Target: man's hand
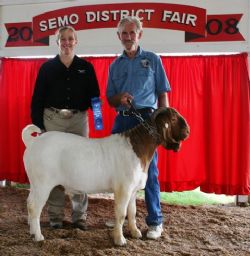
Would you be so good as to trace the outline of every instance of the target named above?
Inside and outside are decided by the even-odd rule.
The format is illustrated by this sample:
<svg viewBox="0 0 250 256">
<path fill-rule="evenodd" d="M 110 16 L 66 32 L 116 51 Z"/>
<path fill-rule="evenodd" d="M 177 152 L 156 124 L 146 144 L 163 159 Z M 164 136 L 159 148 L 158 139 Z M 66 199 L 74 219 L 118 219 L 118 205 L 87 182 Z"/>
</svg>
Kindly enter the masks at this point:
<svg viewBox="0 0 250 256">
<path fill-rule="evenodd" d="M 126 92 L 124 93 L 122 93 L 121 96 L 120 100 L 121 104 L 122 105 L 127 107 L 128 108 L 132 107 L 131 106 L 130 103 L 133 99 L 133 96 Z"/>
<path fill-rule="evenodd" d="M 121 93 L 113 96 L 109 98 L 108 99 L 109 104 L 113 107 L 117 107 L 121 105 L 126 107 L 129 108 L 130 108 L 130 106 L 129 102 L 130 102 L 134 99 L 132 98 L 134 97 L 127 92 L 123 92 L 125 93 Z"/>
</svg>

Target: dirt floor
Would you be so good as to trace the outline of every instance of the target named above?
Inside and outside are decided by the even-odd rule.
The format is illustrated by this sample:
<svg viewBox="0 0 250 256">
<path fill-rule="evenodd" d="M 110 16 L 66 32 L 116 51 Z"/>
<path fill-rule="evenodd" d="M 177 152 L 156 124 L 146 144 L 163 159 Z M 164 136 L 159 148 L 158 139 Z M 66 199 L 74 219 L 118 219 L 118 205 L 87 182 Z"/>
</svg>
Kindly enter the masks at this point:
<svg viewBox="0 0 250 256">
<path fill-rule="evenodd" d="M 29 234 L 29 229 L 27 223 L 26 199 L 28 195 L 28 190 L 24 189 L 6 188 L 0 188 L 0 256 L 47 256 L 78 255 L 89 255 L 93 256 L 112 255 L 118 256 L 129 255 L 135 256 L 144 255 L 152 256 L 157 255 L 186 255 L 202 256 L 213 255 L 220 256 L 224 255 L 229 256 L 233 255 L 242 256 L 250 255 L 250 207 L 242 208 L 228 205 L 226 206 L 213 206 L 191 207 L 177 206 L 162 204 L 162 209 L 165 217 L 163 237 L 156 241 L 147 240 L 145 236 L 146 230 L 144 219 L 146 212 L 143 199 L 137 200 L 137 218 L 138 226 L 141 230 L 144 238 L 137 240 L 130 238 L 126 225 L 124 231 L 128 244 L 124 247 L 117 247 L 112 244 L 112 229 L 105 227 L 105 221 L 113 217 L 113 200 L 99 197 L 89 199 L 88 218 L 89 231 L 82 231 L 78 229 L 73 229 L 70 222 L 70 215 L 71 209 L 70 202 L 67 200 L 65 212 L 65 225 L 63 229 L 55 230 L 49 227 L 47 216 L 46 206 L 42 212 L 41 224 L 42 232 L 46 240 L 41 242 L 34 242 Z"/>
</svg>

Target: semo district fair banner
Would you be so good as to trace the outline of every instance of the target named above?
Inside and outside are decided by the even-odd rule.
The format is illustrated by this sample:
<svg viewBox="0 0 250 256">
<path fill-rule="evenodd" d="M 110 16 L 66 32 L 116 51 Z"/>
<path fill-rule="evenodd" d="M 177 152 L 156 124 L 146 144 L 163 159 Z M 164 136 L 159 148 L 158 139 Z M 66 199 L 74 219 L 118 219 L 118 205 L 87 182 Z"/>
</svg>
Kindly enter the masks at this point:
<svg viewBox="0 0 250 256">
<path fill-rule="evenodd" d="M 225 44 L 234 42 L 240 44 L 249 45 L 249 36 L 247 32 L 249 25 L 249 13 L 243 10 L 239 12 L 228 12 L 223 13 L 223 10 L 210 14 L 208 9 L 197 6 L 171 3 L 136 2 L 134 3 L 121 3 L 67 6 L 63 8 L 57 8 L 39 13 L 35 15 L 29 20 L 18 20 L 15 22 L 4 22 L 5 36 L 1 38 L 2 47 L 5 49 L 16 47 L 50 47 L 50 36 L 54 35 L 58 28 L 65 25 L 71 25 L 80 33 L 85 32 L 85 41 L 87 33 L 94 30 L 95 34 L 92 46 L 99 47 L 103 47 L 102 42 L 111 48 L 115 37 L 117 23 L 123 17 L 129 15 L 138 16 L 143 23 L 144 30 L 151 29 L 148 35 L 152 32 L 154 36 L 150 39 L 156 41 L 159 35 L 159 41 L 164 41 L 165 47 L 168 48 L 168 44 L 187 45 L 196 43 L 203 44 L 221 43 Z M 110 33 L 111 28 L 113 36 L 109 42 L 106 36 Z M 160 43 L 152 42 L 153 46 Z"/>
</svg>

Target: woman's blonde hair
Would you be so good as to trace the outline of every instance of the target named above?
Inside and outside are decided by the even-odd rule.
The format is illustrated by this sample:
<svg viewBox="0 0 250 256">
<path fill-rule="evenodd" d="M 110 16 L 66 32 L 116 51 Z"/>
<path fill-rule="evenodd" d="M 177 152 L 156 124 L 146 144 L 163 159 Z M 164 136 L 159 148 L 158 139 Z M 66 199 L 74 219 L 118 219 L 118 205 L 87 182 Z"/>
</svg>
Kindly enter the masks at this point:
<svg viewBox="0 0 250 256">
<path fill-rule="evenodd" d="M 76 40 L 77 40 L 77 34 L 75 29 L 71 26 L 67 25 L 67 26 L 60 27 L 56 32 L 55 34 L 56 36 L 56 42 L 58 42 L 62 33 L 66 30 L 71 30 L 73 33 Z"/>
</svg>

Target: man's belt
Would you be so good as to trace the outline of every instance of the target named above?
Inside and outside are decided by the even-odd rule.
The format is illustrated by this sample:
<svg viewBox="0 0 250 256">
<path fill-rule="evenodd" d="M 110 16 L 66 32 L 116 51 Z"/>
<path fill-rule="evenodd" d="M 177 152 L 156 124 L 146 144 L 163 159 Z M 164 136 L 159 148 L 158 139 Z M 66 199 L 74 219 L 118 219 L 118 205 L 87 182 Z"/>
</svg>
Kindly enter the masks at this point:
<svg viewBox="0 0 250 256">
<path fill-rule="evenodd" d="M 149 113 L 153 113 L 154 111 L 154 109 L 149 107 L 146 108 L 136 109 L 136 113 L 137 112 L 141 114 Z M 122 116 L 132 116 L 131 111 L 129 110 L 122 110 L 124 111 L 119 111 L 119 114 Z"/>
<path fill-rule="evenodd" d="M 67 119 L 71 118 L 74 114 L 81 112 L 80 110 L 72 109 L 60 109 L 52 107 L 47 108 L 51 111 L 52 111 L 57 114 L 59 114 L 59 116 L 63 119 Z"/>
</svg>

